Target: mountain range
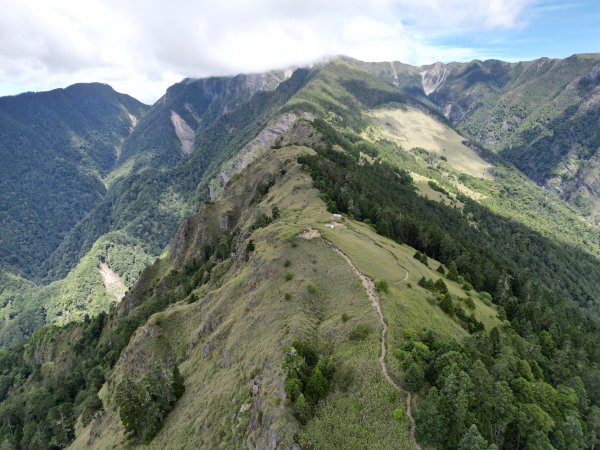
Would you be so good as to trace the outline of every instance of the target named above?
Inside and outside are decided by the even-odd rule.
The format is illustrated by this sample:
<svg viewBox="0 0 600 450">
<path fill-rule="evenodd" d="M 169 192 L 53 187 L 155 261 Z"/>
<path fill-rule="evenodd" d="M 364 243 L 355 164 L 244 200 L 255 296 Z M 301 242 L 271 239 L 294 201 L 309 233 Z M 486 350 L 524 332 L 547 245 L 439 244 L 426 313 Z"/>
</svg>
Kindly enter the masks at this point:
<svg viewBox="0 0 600 450">
<path fill-rule="evenodd" d="M 0 447 L 12 448 L 302 448 L 592 448 L 600 442 L 600 258 L 598 165 L 596 153 L 600 150 L 600 55 L 591 54 L 514 63 L 493 60 L 412 66 L 396 62 L 367 63 L 343 56 L 315 66 L 256 74 L 182 80 L 150 107 L 103 84 L 78 84 L 65 89 L 0 98 L 0 151 L 3 161 L 0 183 Z"/>
</svg>

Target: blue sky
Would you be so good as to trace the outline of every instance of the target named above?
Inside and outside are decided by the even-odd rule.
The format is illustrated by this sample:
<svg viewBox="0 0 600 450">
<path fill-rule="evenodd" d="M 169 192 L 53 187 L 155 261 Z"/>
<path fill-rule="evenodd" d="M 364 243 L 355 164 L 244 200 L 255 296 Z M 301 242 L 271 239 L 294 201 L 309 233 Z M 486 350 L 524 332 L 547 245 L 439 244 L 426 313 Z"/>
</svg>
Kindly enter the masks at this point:
<svg viewBox="0 0 600 450">
<path fill-rule="evenodd" d="M 160 0 L 3 0 L 0 18 L 0 95 L 64 87 L 77 82 L 105 82 L 148 103 L 156 101 L 170 85 L 184 78 L 252 72 L 309 64 L 328 56 L 343 54 L 368 61 L 397 60 L 411 64 L 495 58 L 513 61 L 543 57 L 565 57 L 575 53 L 600 52 L 600 0 L 301 0 L 171 0 L 167 2 Z"/>
<path fill-rule="evenodd" d="M 490 56 L 512 61 L 527 60 L 543 57 L 564 58 L 576 53 L 600 53 L 600 0 L 584 0 L 562 1 L 553 0 L 541 2 L 533 6 L 522 17 L 523 23 L 509 29 L 496 29 L 480 32 L 474 30 L 453 36 L 445 36 L 435 41 L 438 45 L 473 48 L 483 57 Z"/>
</svg>

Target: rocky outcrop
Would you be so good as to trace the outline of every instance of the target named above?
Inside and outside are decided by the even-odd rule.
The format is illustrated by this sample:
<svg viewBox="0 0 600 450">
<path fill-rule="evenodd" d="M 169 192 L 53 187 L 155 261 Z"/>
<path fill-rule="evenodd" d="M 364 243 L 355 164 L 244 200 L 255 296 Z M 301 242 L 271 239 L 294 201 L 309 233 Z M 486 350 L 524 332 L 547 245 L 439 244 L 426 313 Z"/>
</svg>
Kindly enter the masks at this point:
<svg viewBox="0 0 600 450">
<path fill-rule="evenodd" d="M 192 151 L 193 146 L 195 139 L 195 134 L 194 130 L 190 127 L 184 119 L 174 111 L 171 111 L 171 121 L 175 130 L 176 134 L 179 139 L 181 143 L 181 152 L 185 155 L 189 155 Z"/>
<path fill-rule="evenodd" d="M 425 93 L 429 95 L 435 92 L 441 88 L 446 80 L 451 70 L 444 64 L 440 62 L 437 62 L 431 66 L 426 66 L 424 70 L 421 72 L 422 86 Z"/>
<path fill-rule="evenodd" d="M 222 168 L 218 177 L 211 182 L 210 187 L 210 196 L 213 201 L 219 197 L 225 186 L 229 181 L 233 175 L 243 170 L 255 159 L 260 155 L 260 151 L 271 147 L 276 144 L 277 139 L 283 134 L 291 130 L 298 120 L 301 117 L 295 113 L 287 113 L 278 118 L 277 120 L 266 127 L 250 142 L 233 158 L 223 164 Z M 304 113 L 301 118 L 311 121 L 315 118 L 309 113 Z"/>
</svg>

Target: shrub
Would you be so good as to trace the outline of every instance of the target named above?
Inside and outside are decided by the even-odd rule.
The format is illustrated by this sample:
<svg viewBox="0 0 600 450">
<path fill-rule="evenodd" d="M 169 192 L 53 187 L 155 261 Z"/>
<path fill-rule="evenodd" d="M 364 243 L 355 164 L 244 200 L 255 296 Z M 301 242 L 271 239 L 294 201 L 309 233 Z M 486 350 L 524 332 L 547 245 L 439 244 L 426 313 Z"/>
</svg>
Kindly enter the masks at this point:
<svg viewBox="0 0 600 450">
<path fill-rule="evenodd" d="M 447 278 L 452 281 L 458 282 L 459 280 L 459 274 L 457 268 L 457 267 L 454 261 L 453 261 L 448 265 L 448 269 Z"/>
<path fill-rule="evenodd" d="M 383 293 L 387 293 L 389 290 L 389 284 L 387 281 L 387 280 L 382 279 L 375 281 L 375 287 L 378 292 Z"/>
<path fill-rule="evenodd" d="M 149 443 L 159 430 L 165 417 L 173 407 L 178 398 L 182 395 L 185 389 L 182 377 L 176 364 L 171 371 L 160 363 L 151 369 L 140 382 L 135 382 L 126 377 L 118 386 L 116 399 L 120 417 L 123 425 L 129 436 L 135 443 Z"/>
<path fill-rule="evenodd" d="M 342 322 L 347 322 L 350 318 L 350 317 L 345 311 L 341 316 Z"/>
<path fill-rule="evenodd" d="M 300 423 L 305 424 L 311 416 L 311 409 L 304 396 L 302 393 L 300 393 L 294 405 L 294 411 L 295 415 L 300 422 Z"/>
<path fill-rule="evenodd" d="M 272 221 L 273 219 L 262 212 L 257 218 L 254 223 L 252 227 L 253 229 L 257 229 L 268 226 Z"/>
<path fill-rule="evenodd" d="M 83 404 L 81 416 L 82 418 L 82 422 L 84 425 L 88 425 L 94 417 L 102 411 L 103 407 L 102 401 L 99 398 L 96 393 L 94 393 L 89 395 L 86 399 Z"/>
<path fill-rule="evenodd" d="M 280 216 L 280 210 L 277 206 L 273 206 L 272 211 L 272 220 L 277 220 Z"/>
<path fill-rule="evenodd" d="M 439 305 L 443 311 L 447 314 L 452 317 L 454 317 L 455 313 L 455 307 L 454 302 L 450 294 L 448 293 L 444 293 L 446 294 L 442 295 L 440 300 Z"/>
<path fill-rule="evenodd" d="M 294 276 L 293 273 L 292 273 L 288 271 L 284 275 L 284 279 L 285 281 L 289 281 L 293 279 Z"/>
<path fill-rule="evenodd" d="M 284 267 L 289 267 L 291 264 L 290 260 L 285 260 L 284 265 Z"/>
<path fill-rule="evenodd" d="M 252 239 L 250 239 L 247 244 L 245 249 L 246 255 L 247 255 L 255 250 L 255 245 Z"/>
<path fill-rule="evenodd" d="M 292 297 L 292 295 L 288 292 L 287 291 L 284 295 L 285 300 L 289 301 Z"/>
<path fill-rule="evenodd" d="M 189 304 L 197 302 L 199 299 L 199 297 L 197 293 L 191 293 L 188 298 L 187 301 Z"/>
<path fill-rule="evenodd" d="M 428 279 L 423 276 L 419 281 L 417 284 L 425 289 L 432 291 L 435 289 L 435 285 L 433 281 L 434 280 Z"/>
<path fill-rule="evenodd" d="M 422 263 L 427 266 L 428 266 L 428 260 L 427 256 L 419 251 L 415 251 L 417 252 L 413 255 L 414 258 Z"/>
<path fill-rule="evenodd" d="M 447 293 L 448 291 L 447 285 L 445 283 L 440 277 L 437 281 L 436 279 L 435 286 L 434 284 L 436 290 L 441 293 Z"/>
<path fill-rule="evenodd" d="M 396 408 L 393 413 L 393 416 L 397 421 L 402 422 L 405 420 L 406 415 L 404 409 L 400 408 Z"/>
<path fill-rule="evenodd" d="M 287 377 L 285 381 L 285 390 L 289 398 L 294 402 L 302 393 L 302 384 L 299 378 L 295 377 Z"/>
<path fill-rule="evenodd" d="M 310 283 L 307 287 L 307 290 L 310 295 L 316 295 L 317 293 L 317 289 L 315 285 L 311 284 Z"/>
<path fill-rule="evenodd" d="M 287 395 L 294 403 L 294 414 L 302 424 L 306 423 L 311 416 L 315 406 L 320 400 L 326 396 L 331 386 L 336 368 L 334 360 L 330 357 L 325 364 L 323 358 L 318 355 L 306 341 L 294 341 L 291 348 L 287 351 L 284 366 L 286 373 L 285 388 Z"/>
<path fill-rule="evenodd" d="M 472 298 L 470 297 L 468 297 L 464 299 L 464 302 L 468 309 L 473 310 L 475 309 L 475 304 Z"/>
<path fill-rule="evenodd" d="M 350 340 L 364 340 L 369 335 L 372 330 L 369 324 L 367 324 L 363 323 L 356 326 L 351 332 L 349 336 Z"/>
</svg>

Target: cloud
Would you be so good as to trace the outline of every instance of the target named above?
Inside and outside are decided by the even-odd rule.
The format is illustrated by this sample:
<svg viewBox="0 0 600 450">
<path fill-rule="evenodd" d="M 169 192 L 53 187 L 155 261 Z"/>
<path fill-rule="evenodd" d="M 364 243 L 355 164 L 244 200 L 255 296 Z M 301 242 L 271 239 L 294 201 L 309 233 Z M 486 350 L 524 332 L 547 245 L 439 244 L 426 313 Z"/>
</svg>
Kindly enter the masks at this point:
<svg viewBox="0 0 600 450">
<path fill-rule="evenodd" d="M 115 0 L 4 0 L 0 23 L 0 87 L 6 83 L 40 90 L 81 81 L 104 81 L 147 102 L 155 101 L 170 84 L 186 76 L 221 75 L 264 70 L 315 61 L 326 55 L 345 54 L 365 60 L 399 60 L 409 63 L 423 63 L 435 60 L 465 59 L 480 56 L 480 52 L 471 48 L 438 44 L 445 38 L 481 30 L 510 29 L 523 26 L 536 0 L 363 0 L 305 0 L 301 2 L 280 0 L 236 0 L 216 2 L 205 0 L 173 0 L 169 1 Z"/>
</svg>

